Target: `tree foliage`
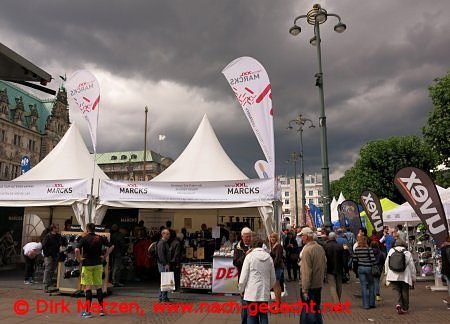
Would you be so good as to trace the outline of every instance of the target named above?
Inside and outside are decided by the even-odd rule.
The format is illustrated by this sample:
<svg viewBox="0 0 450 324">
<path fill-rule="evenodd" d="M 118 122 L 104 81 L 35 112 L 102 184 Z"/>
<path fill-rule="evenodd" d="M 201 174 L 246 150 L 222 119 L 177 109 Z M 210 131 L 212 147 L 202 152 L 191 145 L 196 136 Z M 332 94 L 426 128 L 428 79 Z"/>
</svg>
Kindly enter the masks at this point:
<svg viewBox="0 0 450 324">
<path fill-rule="evenodd" d="M 439 156 L 439 163 L 444 165 L 450 168 L 450 71 L 444 76 L 434 80 L 434 84 L 429 87 L 429 95 L 435 108 L 429 113 L 426 125 L 424 126 L 422 131 L 425 140 Z"/>
<path fill-rule="evenodd" d="M 427 171 L 432 169 L 436 166 L 437 160 L 437 155 L 433 152 L 431 148 L 422 138 L 415 136 L 406 136 L 402 137 L 393 137 L 386 139 L 370 141 L 360 149 L 360 156 L 353 167 L 345 172 L 344 176 L 331 184 L 332 195 L 337 197 L 341 191 L 347 199 L 351 199 L 358 202 L 360 194 L 365 190 L 371 190 L 377 194 L 380 198 L 387 197 L 396 202 L 401 203 L 405 201 L 394 185 L 393 180 L 396 173 L 399 169 L 409 166 L 416 167 Z"/>
<path fill-rule="evenodd" d="M 450 71 L 445 76 L 434 80 L 434 84 L 429 87 L 429 92 L 434 108 L 429 114 L 426 125 L 423 128 L 424 139 L 438 155 L 438 163 L 448 168 L 446 169 L 434 172 L 436 183 L 444 187 L 450 187 L 450 100 Z"/>
</svg>

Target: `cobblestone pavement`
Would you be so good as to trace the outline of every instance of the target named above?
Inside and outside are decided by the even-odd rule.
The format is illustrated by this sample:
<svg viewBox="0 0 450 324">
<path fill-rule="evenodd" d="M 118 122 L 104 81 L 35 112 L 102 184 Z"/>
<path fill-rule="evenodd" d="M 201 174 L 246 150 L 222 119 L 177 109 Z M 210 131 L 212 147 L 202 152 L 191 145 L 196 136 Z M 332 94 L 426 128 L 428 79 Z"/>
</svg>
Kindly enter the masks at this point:
<svg viewBox="0 0 450 324">
<path fill-rule="evenodd" d="M 1 322 L 6 323 L 76 323 L 82 321 L 90 321 L 98 323 L 171 323 L 177 324 L 188 323 L 212 323 L 216 324 L 235 323 L 240 323 L 240 315 L 236 313 L 225 314 L 221 313 L 203 313 L 199 312 L 187 314 L 173 312 L 169 314 L 154 313 L 154 307 L 157 303 L 157 290 L 155 286 L 131 290 L 126 287 L 117 289 L 105 299 L 109 303 L 136 303 L 130 312 L 120 312 L 102 317 L 97 315 L 90 319 L 81 319 L 77 311 L 77 301 L 84 302 L 84 298 L 77 298 L 66 295 L 57 295 L 51 296 L 43 293 L 39 286 L 26 286 L 17 283 L 9 285 L 0 278 L 0 306 Z M 360 307 L 361 301 L 359 284 L 352 279 L 352 283 L 344 284 L 342 300 L 349 303 L 349 313 L 324 313 L 324 323 L 448 323 L 450 318 L 450 312 L 442 301 L 446 296 L 446 291 L 433 292 L 425 287 L 433 282 L 418 282 L 415 290 L 411 290 L 410 298 L 411 308 L 408 315 L 399 315 L 394 311 L 395 295 L 390 287 L 382 287 L 382 300 L 375 309 L 365 310 Z M 198 310 L 201 302 L 210 302 L 227 303 L 231 300 L 239 302 L 239 297 L 220 296 L 208 294 L 182 293 L 175 293 L 170 295 L 173 303 L 192 303 L 194 310 Z M 269 320 L 271 324 L 280 324 L 299 323 L 299 314 L 270 314 Z M 288 282 L 288 296 L 283 300 L 291 303 L 297 301 L 298 295 L 298 282 Z M 29 304 L 28 314 L 23 315 L 17 315 L 13 307 L 20 299 Z M 55 310 L 55 304 L 64 301 L 70 312 L 61 313 L 61 309 Z M 329 301 L 328 289 L 325 285 L 322 295 L 322 302 Z M 38 313 L 45 305 L 49 307 L 46 312 Z M 17 310 L 27 309 L 22 304 Z"/>
</svg>

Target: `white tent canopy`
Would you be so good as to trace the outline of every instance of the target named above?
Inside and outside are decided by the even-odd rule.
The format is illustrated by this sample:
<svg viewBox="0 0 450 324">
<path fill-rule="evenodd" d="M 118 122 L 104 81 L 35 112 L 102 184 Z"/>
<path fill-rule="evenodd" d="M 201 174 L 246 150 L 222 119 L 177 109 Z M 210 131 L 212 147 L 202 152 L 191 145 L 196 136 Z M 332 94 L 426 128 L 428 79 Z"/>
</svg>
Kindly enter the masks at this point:
<svg viewBox="0 0 450 324">
<path fill-rule="evenodd" d="M 249 179 L 232 161 L 225 152 L 216 135 L 206 115 L 205 114 L 195 134 L 185 149 L 175 162 L 167 169 L 150 181 L 161 182 L 197 182 L 239 180 Z M 177 209 L 214 209 L 231 208 L 254 207 L 261 207 L 260 212 L 265 224 L 267 232 L 273 229 L 273 213 L 271 201 L 233 202 L 187 202 L 165 201 L 158 202 L 152 201 L 103 201 L 100 194 L 100 204 L 114 207 L 133 208 L 154 208 Z"/>
<path fill-rule="evenodd" d="M 95 174 L 94 171 L 94 162 L 93 157 L 89 152 L 79 131 L 75 124 L 72 124 L 60 141 L 50 153 L 41 161 L 29 171 L 13 180 L 14 181 L 31 181 L 54 180 L 87 179 L 91 179 L 94 175 L 93 188 L 93 194 L 97 195 L 98 191 L 98 187 L 100 179 L 109 179 L 107 175 L 95 164 Z M 30 207 L 45 206 L 72 205 L 79 224 L 84 226 L 87 215 L 87 207 L 88 197 L 82 201 L 37 201 L 33 200 L 29 201 L 0 201 L 0 206 L 13 206 Z M 106 212 L 106 208 L 99 208 L 96 212 L 101 214 Z M 89 186 L 87 193 L 91 190 Z"/>
<path fill-rule="evenodd" d="M 420 218 L 417 215 L 413 209 L 407 201 L 401 205 L 389 211 L 383 212 L 383 219 L 384 223 L 390 224 L 395 223 L 395 224 L 402 223 L 410 223 L 412 224 L 421 222 Z M 442 202 L 447 219 L 450 220 L 450 188 L 446 189 L 439 186 L 436 186 Z"/>
<path fill-rule="evenodd" d="M 233 162 L 224 150 L 217 137 L 206 115 L 205 114 L 195 134 L 186 148 L 172 165 L 166 170 L 151 180 L 160 182 L 187 181 L 216 181 L 239 180 L 249 179 Z"/>
<path fill-rule="evenodd" d="M 337 209 L 340 204 L 346 200 L 341 191 L 338 199 L 333 205 L 334 197 L 332 203 L 330 206 L 331 214 L 331 222 L 335 222 L 335 221 L 339 220 L 339 216 L 338 211 Z"/>
</svg>

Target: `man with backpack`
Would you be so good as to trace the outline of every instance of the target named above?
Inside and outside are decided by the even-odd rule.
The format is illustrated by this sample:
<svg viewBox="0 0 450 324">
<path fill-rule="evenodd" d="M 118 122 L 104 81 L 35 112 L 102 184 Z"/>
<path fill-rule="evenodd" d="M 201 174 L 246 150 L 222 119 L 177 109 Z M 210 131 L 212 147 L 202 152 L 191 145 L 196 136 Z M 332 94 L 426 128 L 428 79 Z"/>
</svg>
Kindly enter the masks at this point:
<svg viewBox="0 0 450 324">
<path fill-rule="evenodd" d="M 393 290 L 397 292 L 397 299 L 396 310 L 399 315 L 407 313 L 409 308 L 409 291 L 410 287 L 413 287 L 416 280 L 416 270 L 412 255 L 406 248 L 406 244 L 404 240 L 397 239 L 394 244 L 394 248 L 389 251 L 385 263 L 386 282 L 393 285 Z"/>
</svg>

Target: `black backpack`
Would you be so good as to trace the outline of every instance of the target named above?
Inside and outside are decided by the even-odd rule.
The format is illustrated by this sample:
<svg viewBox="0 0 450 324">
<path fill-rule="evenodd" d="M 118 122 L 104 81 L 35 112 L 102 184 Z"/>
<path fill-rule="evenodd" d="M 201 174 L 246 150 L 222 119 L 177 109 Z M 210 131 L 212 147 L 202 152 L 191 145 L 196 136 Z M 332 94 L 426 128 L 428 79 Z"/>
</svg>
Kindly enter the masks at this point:
<svg viewBox="0 0 450 324">
<path fill-rule="evenodd" d="M 395 272 L 404 272 L 406 268 L 406 257 L 403 249 L 401 250 L 394 249 L 394 251 L 389 257 L 389 269 Z"/>
</svg>

